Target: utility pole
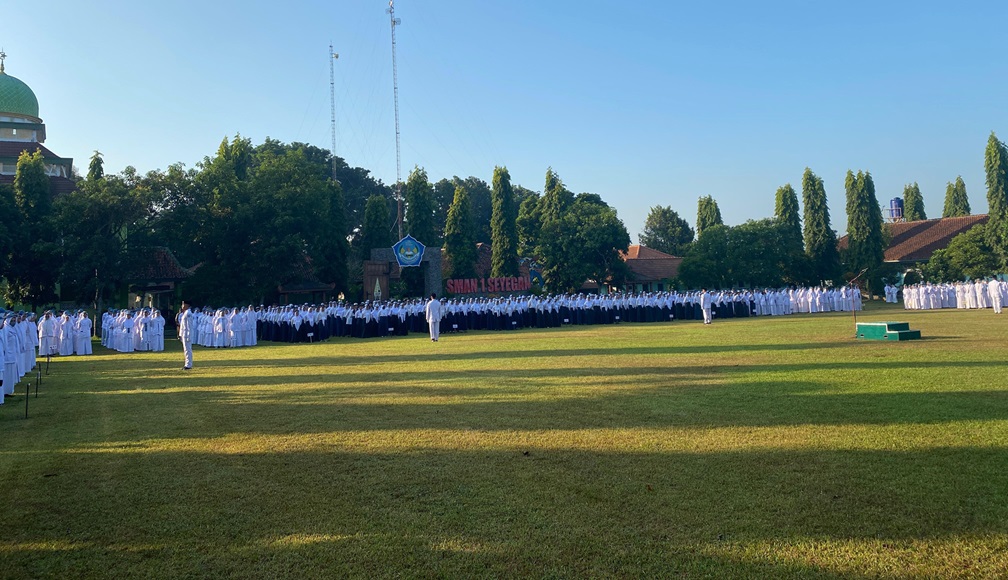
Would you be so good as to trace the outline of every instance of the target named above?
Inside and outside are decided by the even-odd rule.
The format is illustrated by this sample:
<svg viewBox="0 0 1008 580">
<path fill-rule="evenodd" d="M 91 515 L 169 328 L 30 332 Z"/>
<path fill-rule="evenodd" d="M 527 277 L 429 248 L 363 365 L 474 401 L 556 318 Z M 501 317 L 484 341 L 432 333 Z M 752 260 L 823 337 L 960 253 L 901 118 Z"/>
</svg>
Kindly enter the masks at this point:
<svg viewBox="0 0 1008 580">
<path fill-rule="evenodd" d="M 389 0 L 389 7 L 386 12 L 390 15 L 391 31 L 394 99 L 395 121 L 396 147 L 396 163 L 397 167 L 396 182 L 397 214 L 398 232 L 400 240 L 404 237 L 403 230 L 403 198 L 401 188 L 401 167 L 400 144 L 400 132 L 398 98 L 395 31 L 397 26 L 401 24 L 401 20 L 394 16 L 394 0 Z"/>
<path fill-rule="evenodd" d="M 331 153 L 332 177 L 334 181 L 337 181 L 336 176 L 336 127 L 335 104 L 334 62 L 339 58 L 338 53 L 333 52 L 333 46 L 331 42 L 329 46 L 330 76 L 331 118 L 331 136 L 332 140 L 331 147 Z"/>
</svg>

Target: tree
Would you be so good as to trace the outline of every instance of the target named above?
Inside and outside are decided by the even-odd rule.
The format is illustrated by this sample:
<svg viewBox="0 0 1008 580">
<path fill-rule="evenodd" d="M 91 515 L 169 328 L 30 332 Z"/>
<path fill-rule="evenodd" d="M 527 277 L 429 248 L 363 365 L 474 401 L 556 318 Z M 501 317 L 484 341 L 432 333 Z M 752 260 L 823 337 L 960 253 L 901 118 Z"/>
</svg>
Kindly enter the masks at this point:
<svg viewBox="0 0 1008 580">
<path fill-rule="evenodd" d="M 435 215 L 436 205 L 434 198 L 434 190 L 429 181 L 425 170 L 416 166 L 409 176 L 406 184 L 404 199 L 406 206 L 405 210 L 406 232 L 414 238 L 432 250 L 440 246 L 443 226 L 437 224 Z M 403 269 L 402 278 L 407 295 L 414 296 L 422 296 L 425 290 L 425 283 L 423 267 L 412 267 Z"/>
<path fill-rule="evenodd" d="M 471 203 L 466 188 L 461 184 L 456 186 L 454 200 L 449 209 L 444 234 L 444 253 L 449 265 L 448 278 L 469 278 L 475 276 L 475 263 L 478 258 L 475 242 L 473 238 L 472 211 Z"/>
<path fill-rule="evenodd" d="M 434 190 L 429 181 L 425 170 L 417 166 L 410 174 L 406 183 L 404 199 L 406 205 L 405 212 L 405 220 L 407 224 L 407 233 L 425 245 L 435 246 L 440 239 L 438 232 L 439 228 L 435 221 L 435 213 Z"/>
<path fill-rule="evenodd" d="M 703 230 L 714 225 L 719 225 L 723 223 L 719 208 L 715 200 L 710 195 L 699 198 L 698 203 L 698 209 L 696 227 L 696 235 L 699 236 Z"/>
<path fill-rule="evenodd" d="M 17 250 L 17 244 L 24 239 L 21 229 L 22 225 L 16 202 L 13 188 L 7 184 L 0 183 L 0 216 L 7 216 L 0 220 L 0 272 L 9 273 L 12 262 L 12 256 Z"/>
<path fill-rule="evenodd" d="M 797 194 L 789 183 L 777 189 L 775 197 L 775 219 L 779 226 L 776 230 L 775 236 L 779 233 L 780 249 L 783 253 L 780 260 L 781 273 L 784 281 L 789 284 L 803 284 L 809 282 L 809 261 L 804 255 L 802 226 Z"/>
<path fill-rule="evenodd" d="M 676 256 L 682 256 L 687 250 L 694 237 L 694 232 L 686 220 L 682 218 L 669 206 L 652 206 L 644 224 L 644 230 L 639 234 L 640 244 Z"/>
<path fill-rule="evenodd" d="M 433 185 L 434 197 L 434 223 L 442 225 L 437 233 L 439 237 L 436 245 L 443 245 L 443 238 L 444 226 L 447 222 L 448 211 L 454 199 L 456 185 L 461 181 L 456 177 L 453 179 L 442 178 Z"/>
<path fill-rule="evenodd" d="M 545 223 L 549 221 L 561 219 L 565 211 L 574 200 L 574 195 L 565 187 L 557 173 L 550 167 L 547 171 L 545 185 L 541 203 L 542 220 Z"/>
<path fill-rule="evenodd" d="M 370 260 L 371 250 L 378 248 L 391 248 L 394 242 L 391 232 L 393 221 L 390 213 L 388 201 L 384 195 L 374 194 L 368 198 L 364 214 L 364 220 L 360 235 L 355 241 L 358 254 L 361 260 Z"/>
<path fill-rule="evenodd" d="M 492 193 L 491 188 L 484 180 L 471 176 L 461 182 L 465 188 L 470 201 L 472 213 L 474 242 L 481 242 L 488 243 L 492 241 L 491 223 L 492 217 Z"/>
<path fill-rule="evenodd" d="M 542 218 L 541 197 L 538 193 L 530 192 L 523 200 L 520 205 L 516 225 L 518 240 L 518 254 L 524 258 L 531 258 L 538 257 L 536 253 L 542 227 Z"/>
<path fill-rule="evenodd" d="M 988 237 L 986 230 L 989 226 L 989 224 L 979 224 L 956 236 L 951 240 L 947 248 L 935 251 L 923 269 L 928 280 L 934 282 L 947 282 L 981 278 L 994 274 L 999 266 L 998 260 L 987 241 Z"/>
<path fill-rule="evenodd" d="M 510 182 L 510 176 L 507 168 L 498 166 L 494 169 L 492 195 L 491 236 L 491 275 L 495 277 L 518 276 L 518 253 L 517 214 L 513 189 Z"/>
<path fill-rule="evenodd" d="M 61 196 L 54 201 L 54 223 L 60 239 L 61 263 L 59 274 L 62 298 L 82 303 L 93 303 L 97 309 L 119 287 L 128 282 L 127 276 L 132 264 L 127 249 L 126 233 L 142 220 L 145 209 L 141 199 L 122 176 L 104 176 L 93 179 L 89 178 L 79 183 L 76 191 Z"/>
<path fill-rule="evenodd" d="M 679 269 L 679 280 L 691 288 L 728 288 L 734 286 L 757 287 L 778 287 L 786 282 L 786 273 L 794 256 L 786 247 L 785 239 L 793 234 L 791 227 L 775 219 L 759 220 L 750 220 L 736 227 L 720 225 L 713 226 L 704 231 L 687 253 Z"/>
<path fill-rule="evenodd" d="M 567 261 L 568 268 L 566 278 L 569 282 L 568 290 L 576 290 L 586 280 L 593 280 L 601 285 L 608 282 L 620 286 L 625 280 L 628 270 L 620 254 L 628 249 L 630 238 L 625 226 L 618 216 L 616 210 L 608 206 L 597 194 L 578 194 L 563 218 L 565 238 L 569 239 Z"/>
<path fill-rule="evenodd" d="M 904 201 L 904 216 L 905 221 L 915 221 L 927 219 L 925 211 L 923 198 L 918 185 L 915 181 L 913 184 L 907 184 L 904 189 L 903 195 Z"/>
<path fill-rule="evenodd" d="M 102 178 L 104 175 L 102 154 L 96 149 L 90 159 L 87 179 L 90 181 L 95 181 Z"/>
<path fill-rule="evenodd" d="M 880 289 L 878 276 L 879 270 L 883 263 L 885 244 L 883 235 L 881 210 L 876 197 L 874 185 L 870 173 L 859 171 L 856 176 L 849 169 L 845 182 L 846 196 L 848 247 L 845 255 L 848 271 L 856 276 L 863 268 L 868 270 L 867 276 L 869 291 L 875 291 Z"/>
<path fill-rule="evenodd" d="M 999 141 L 993 131 L 989 138 L 985 153 L 985 166 L 987 191 L 988 211 L 989 218 L 986 227 L 987 243 L 998 258 L 998 264 L 1002 270 L 1008 267 L 1008 150 L 1003 142 Z"/>
<path fill-rule="evenodd" d="M 802 192 L 804 211 L 804 236 L 805 252 L 808 257 L 811 282 L 817 282 L 829 280 L 836 280 L 839 276 L 840 265 L 836 234 L 831 228 L 829 212 L 823 181 L 806 167 L 802 180 Z"/>
<path fill-rule="evenodd" d="M 802 231 L 800 210 L 797 195 L 792 186 L 788 183 L 778 189 L 775 196 L 775 219 L 783 225 L 787 235 L 789 245 L 793 245 L 802 246 Z"/>
<path fill-rule="evenodd" d="M 951 181 L 947 185 L 946 194 L 943 211 L 943 218 L 963 216 L 967 216 L 971 214 L 970 206 L 964 182 L 961 176 L 958 176 L 953 184 Z"/>
<path fill-rule="evenodd" d="M 54 291 L 59 264 L 57 243 L 54 235 L 52 207 L 49 181 L 41 151 L 37 150 L 33 153 L 22 151 L 17 162 L 14 183 L 14 197 L 18 215 L 17 219 L 23 226 L 20 230 L 21 235 L 12 254 L 10 270 L 7 274 L 8 284 L 8 302 L 30 303 L 34 307 L 56 298 Z"/>
<path fill-rule="evenodd" d="M 727 278 L 728 273 L 723 262 L 724 258 L 730 255 L 728 239 L 729 228 L 721 224 L 708 227 L 699 235 L 684 257 L 679 269 L 678 278 L 687 288 L 695 289 L 704 288 L 726 288 L 730 286 Z"/>
</svg>

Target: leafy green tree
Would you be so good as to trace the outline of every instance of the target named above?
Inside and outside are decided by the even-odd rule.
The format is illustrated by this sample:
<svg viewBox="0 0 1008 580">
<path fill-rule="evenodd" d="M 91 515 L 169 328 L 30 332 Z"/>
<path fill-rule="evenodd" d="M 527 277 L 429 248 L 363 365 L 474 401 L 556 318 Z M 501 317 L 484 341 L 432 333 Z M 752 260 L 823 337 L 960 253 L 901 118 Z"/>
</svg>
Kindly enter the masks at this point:
<svg viewBox="0 0 1008 580">
<path fill-rule="evenodd" d="M 830 216 L 823 181 L 806 167 L 802 180 L 802 192 L 804 211 L 804 233 L 805 252 L 808 258 L 808 263 L 810 282 L 817 283 L 821 281 L 835 280 L 839 278 L 840 265 L 836 234 L 830 224 Z"/>
<path fill-rule="evenodd" d="M 518 251 L 519 255 L 524 258 L 535 258 L 542 227 L 542 217 L 541 198 L 538 193 L 531 192 L 524 197 L 520 205 L 517 219 Z"/>
<path fill-rule="evenodd" d="M 113 298 L 114 291 L 130 281 L 126 277 L 133 261 L 143 259 L 143 252 L 138 247 L 133 256 L 128 255 L 126 233 L 144 218 L 144 205 L 122 176 L 102 176 L 93 179 L 89 178 L 79 183 L 76 191 L 57 197 L 54 203 L 54 226 L 60 237 L 61 263 L 59 274 L 62 298 L 82 303 L 91 303 L 100 310 L 106 300 Z"/>
<path fill-rule="evenodd" d="M 678 277 L 682 284 L 691 289 L 708 288 L 727 288 L 731 285 L 728 278 L 729 273 L 724 263 L 724 259 L 730 255 L 729 242 L 728 238 L 729 228 L 721 224 L 708 227 L 702 232 L 691 246 L 684 257 L 679 269 Z"/>
<path fill-rule="evenodd" d="M 436 245 L 442 245 L 444 228 L 443 225 L 447 223 L 448 212 L 451 205 L 454 200 L 456 185 L 460 183 L 459 179 L 456 177 L 452 179 L 443 178 L 433 184 L 434 198 L 434 224 L 441 224 L 439 233 L 439 238 Z"/>
<path fill-rule="evenodd" d="M 7 273 L 7 299 L 11 302 L 30 303 L 34 308 L 57 297 L 54 292 L 59 262 L 58 247 L 52 222 L 53 218 L 50 185 L 41 151 L 30 153 L 22 151 L 18 159 L 13 187 L 18 220 L 23 226 L 20 230 L 22 235 L 15 245 L 11 258 L 10 269 Z"/>
<path fill-rule="evenodd" d="M 475 276 L 475 263 L 478 258 L 476 244 L 473 238 L 472 211 L 471 203 L 466 188 L 461 183 L 456 186 L 454 200 L 449 210 L 444 235 L 444 253 L 449 265 L 448 278 L 469 278 Z"/>
<path fill-rule="evenodd" d="M 8 274 L 12 263 L 12 256 L 17 250 L 17 244 L 22 243 L 24 239 L 21 229 L 22 225 L 16 202 L 13 188 L 9 184 L 0 183 L 0 216 L 5 216 L 0 221 L 0 272 Z"/>
<path fill-rule="evenodd" d="M 802 247 L 802 235 L 801 216 L 797 194 L 791 185 L 788 183 L 778 189 L 775 196 L 775 219 L 782 224 L 785 229 L 789 246 L 793 246 Z"/>
<path fill-rule="evenodd" d="M 87 177 L 88 181 L 94 181 L 102 178 L 104 174 L 102 154 L 96 149 L 90 159 Z"/>
<path fill-rule="evenodd" d="M 735 228 L 719 225 L 709 227 L 696 241 L 685 256 L 679 270 L 679 280 L 689 288 L 778 287 L 788 282 L 786 273 L 792 268 L 793 252 L 788 251 L 786 239 L 793 234 L 792 228 L 776 219 L 748 220 Z"/>
<path fill-rule="evenodd" d="M 967 216 L 971 214 L 970 206 L 964 182 L 961 176 L 958 176 L 954 183 L 949 182 L 947 186 L 946 194 L 943 211 L 943 218 L 963 216 Z"/>
<path fill-rule="evenodd" d="M 406 183 L 404 198 L 406 206 L 405 211 L 405 220 L 407 224 L 407 232 L 423 244 L 433 246 L 441 239 L 438 233 L 439 225 L 435 223 L 435 211 L 434 190 L 428 179 L 426 171 L 418 166 L 410 173 Z"/>
<path fill-rule="evenodd" d="M 885 244 L 883 233 L 881 210 L 877 200 L 874 185 L 870 173 L 861 171 L 855 176 L 852 171 L 848 171 L 845 182 L 846 196 L 848 247 L 845 255 L 848 271 L 855 275 L 863 269 L 868 269 L 867 276 L 869 290 L 874 292 L 880 290 L 878 274 L 883 263 Z"/>
<path fill-rule="evenodd" d="M 934 252 L 925 267 L 925 275 L 929 281 L 942 282 L 981 278 L 995 274 L 999 266 L 998 259 L 989 244 L 986 230 L 989 226 L 989 224 L 979 224 L 954 237 L 945 249 Z"/>
<path fill-rule="evenodd" d="M 619 253 L 626 252 L 631 240 L 625 226 L 618 216 L 616 210 L 604 203 L 599 196 L 592 194 L 578 194 L 563 218 L 565 236 L 569 236 L 567 280 L 569 285 L 566 290 L 577 290 L 585 280 L 593 280 L 602 285 L 608 282 L 621 287 L 629 271 Z"/>
<path fill-rule="evenodd" d="M 907 184 L 904 189 L 903 195 L 904 203 L 904 216 L 905 221 L 910 221 L 927 220 L 923 198 L 918 185 L 915 181 L 913 184 Z"/>
<path fill-rule="evenodd" d="M 714 225 L 724 224 L 722 218 L 718 205 L 711 195 L 702 197 L 698 199 L 698 209 L 696 227 L 696 233 L 698 237 L 705 229 Z"/>
<path fill-rule="evenodd" d="M 809 281 L 809 261 L 804 257 L 803 236 L 800 211 L 797 194 L 790 184 L 786 184 L 777 190 L 775 197 L 775 218 L 780 226 L 782 250 L 785 255 L 780 264 L 785 282 L 791 284 L 802 284 Z"/>
<path fill-rule="evenodd" d="M 565 187 L 557 174 L 550 168 L 547 172 L 544 193 L 539 203 L 542 213 L 542 221 L 535 253 L 539 260 L 546 285 L 553 291 L 563 292 L 579 288 L 585 280 L 577 264 L 569 259 L 573 248 L 575 231 L 568 227 L 569 223 L 565 223 L 564 219 L 570 206 L 574 203 L 574 194 Z"/>
<path fill-rule="evenodd" d="M 989 216 L 985 231 L 987 236 L 987 242 L 997 257 L 999 267 L 1003 270 L 1008 267 L 1008 150 L 1003 142 L 999 141 L 993 131 L 989 138 L 985 153 L 985 167 Z"/>
<path fill-rule="evenodd" d="M 561 219 L 564 213 L 574 200 L 574 195 L 565 187 L 557 173 L 552 170 L 552 168 L 548 168 L 544 190 L 541 202 L 542 219 L 544 224 L 549 221 Z"/>
<path fill-rule="evenodd" d="M 518 276 L 518 253 L 517 214 L 513 190 L 507 168 L 497 166 L 494 171 L 493 179 L 491 228 L 492 238 L 491 275 L 497 277 Z"/>
<path fill-rule="evenodd" d="M 368 198 L 364 216 L 364 220 L 360 235 L 355 241 L 358 254 L 362 260 L 370 260 L 371 250 L 378 248 L 391 248 L 394 243 L 392 234 L 393 220 L 391 215 L 387 198 L 380 194 L 374 194 Z"/>
<path fill-rule="evenodd" d="M 491 223 L 492 219 L 492 194 L 491 187 L 484 180 L 471 176 L 461 181 L 465 188 L 471 204 L 473 225 L 473 238 L 475 242 L 491 243 L 492 239 Z"/>
<path fill-rule="evenodd" d="M 773 219 L 749 220 L 739 226 L 731 227 L 728 234 L 729 255 L 725 257 L 725 267 L 728 277 L 732 284 L 742 287 L 778 287 L 789 281 L 795 257 L 800 253 L 794 245 L 794 234 L 793 225 Z"/>
<path fill-rule="evenodd" d="M 429 181 L 425 170 L 417 166 L 410 174 L 406 182 L 404 198 L 406 206 L 405 210 L 406 232 L 428 247 L 428 251 L 435 251 L 440 246 L 444 226 L 437 223 L 435 214 L 436 206 L 433 187 Z M 422 296 L 425 289 L 424 270 L 428 266 L 403 268 L 402 278 L 407 296 Z"/>
<path fill-rule="evenodd" d="M 644 229 L 639 235 L 640 244 L 676 256 L 682 256 L 686 251 L 694 238 L 694 232 L 687 221 L 679 216 L 670 206 L 659 206 L 651 207 L 644 225 Z"/>
</svg>

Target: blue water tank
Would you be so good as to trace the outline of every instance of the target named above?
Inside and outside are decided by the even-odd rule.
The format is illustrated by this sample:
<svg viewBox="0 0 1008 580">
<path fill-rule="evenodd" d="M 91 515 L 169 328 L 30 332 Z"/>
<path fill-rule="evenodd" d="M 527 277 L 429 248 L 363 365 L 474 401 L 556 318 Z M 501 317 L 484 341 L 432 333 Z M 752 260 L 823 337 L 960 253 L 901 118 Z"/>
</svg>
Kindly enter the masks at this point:
<svg viewBox="0 0 1008 580">
<path fill-rule="evenodd" d="M 891 199 L 890 204 L 890 211 L 892 219 L 902 219 L 904 214 L 904 200 L 898 197 Z"/>
</svg>

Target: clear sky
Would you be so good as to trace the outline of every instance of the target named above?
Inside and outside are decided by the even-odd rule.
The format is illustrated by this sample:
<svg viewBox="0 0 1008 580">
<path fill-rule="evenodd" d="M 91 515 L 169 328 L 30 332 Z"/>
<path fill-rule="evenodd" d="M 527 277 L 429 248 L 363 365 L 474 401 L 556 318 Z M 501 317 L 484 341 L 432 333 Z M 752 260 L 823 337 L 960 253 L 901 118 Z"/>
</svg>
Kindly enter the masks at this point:
<svg viewBox="0 0 1008 580">
<path fill-rule="evenodd" d="M 651 205 L 670 205 L 693 224 L 698 196 L 713 195 L 727 224 L 773 216 L 775 189 L 790 182 L 797 191 L 806 165 L 825 180 L 834 230 L 845 231 L 843 180 L 847 169 L 871 171 L 880 203 L 902 194 L 904 183 L 919 182 L 929 217 L 940 217 L 946 183 L 963 175 L 974 214 L 987 211 L 982 155 L 991 130 L 1008 140 L 1005 26 L 1007 2 L 808 2 L 678 2 L 595 0 L 396 0 L 403 180 L 416 164 L 425 168 L 431 180 L 473 175 L 490 182 L 494 165 L 507 165 L 514 182 L 540 192 L 550 165 L 573 192 L 594 192 L 615 207 L 635 240 Z M 0 45 L 7 51 L 6 71 L 30 85 L 38 97 L 50 150 L 73 159 L 83 173 L 93 150 L 102 151 L 108 173 L 131 165 L 144 172 L 180 162 L 190 167 L 214 152 L 222 139 L 240 133 L 258 144 L 266 137 L 330 147 L 329 42 L 341 56 L 336 62 L 337 154 L 391 184 L 396 175 L 390 24 L 385 0 L 263 2 L 259 0 L 46 2 L 3 1 Z"/>
</svg>

